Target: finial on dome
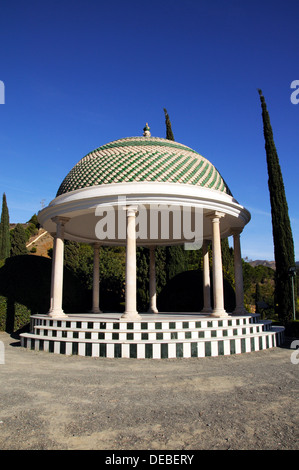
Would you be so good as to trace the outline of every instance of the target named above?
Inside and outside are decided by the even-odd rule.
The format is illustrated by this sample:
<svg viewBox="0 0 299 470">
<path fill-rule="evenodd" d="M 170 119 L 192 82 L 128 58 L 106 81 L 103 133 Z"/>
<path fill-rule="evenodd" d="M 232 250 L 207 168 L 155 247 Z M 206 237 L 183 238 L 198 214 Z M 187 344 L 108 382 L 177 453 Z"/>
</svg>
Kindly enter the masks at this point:
<svg viewBox="0 0 299 470">
<path fill-rule="evenodd" d="M 143 130 L 144 131 L 143 136 L 150 137 L 151 135 L 150 130 L 150 126 L 149 128 L 148 123 L 146 123 L 146 125 Z"/>
</svg>

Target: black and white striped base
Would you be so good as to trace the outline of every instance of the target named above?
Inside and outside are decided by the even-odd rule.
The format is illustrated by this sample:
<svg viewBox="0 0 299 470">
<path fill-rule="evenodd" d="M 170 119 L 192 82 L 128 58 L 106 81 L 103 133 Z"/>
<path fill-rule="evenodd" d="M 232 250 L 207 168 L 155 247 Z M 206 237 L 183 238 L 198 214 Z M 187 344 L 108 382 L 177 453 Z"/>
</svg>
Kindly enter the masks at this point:
<svg viewBox="0 0 299 470">
<path fill-rule="evenodd" d="M 284 327 L 272 327 L 271 321 L 259 321 L 259 315 L 233 316 L 222 318 L 214 318 L 201 314 L 182 314 L 160 313 L 155 315 L 149 314 L 141 314 L 142 320 L 132 322 L 123 320 L 120 314 L 72 314 L 60 319 L 52 318 L 46 315 L 35 315 L 31 317 L 31 332 L 21 334 L 21 345 L 26 348 L 68 355 L 92 356 L 92 357 L 153 359 L 203 357 L 236 354 L 250 352 L 275 347 L 281 344 L 284 338 Z"/>
</svg>

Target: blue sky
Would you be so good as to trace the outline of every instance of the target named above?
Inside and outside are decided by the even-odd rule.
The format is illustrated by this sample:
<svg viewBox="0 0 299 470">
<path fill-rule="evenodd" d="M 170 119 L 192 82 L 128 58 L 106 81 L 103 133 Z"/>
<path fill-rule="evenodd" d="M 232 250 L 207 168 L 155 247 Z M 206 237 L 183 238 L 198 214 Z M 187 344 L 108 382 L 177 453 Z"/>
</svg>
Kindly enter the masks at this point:
<svg viewBox="0 0 299 470">
<path fill-rule="evenodd" d="M 297 257 L 299 261 L 298 175 L 299 171 L 298 146 L 299 105 L 291 104 L 291 81 L 298 80 L 299 0 L 153 0 L 146 2 L 131 0 L 50 0 L 2 0 L 0 16 L 0 79 L 5 85 L 5 104 L 0 106 L 0 194 L 6 193 L 11 222 L 24 222 L 53 199 L 62 180 L 75 163 L 93 149 L 118 138 L 140 135 L 146 122 L 150 124 L 152 136 L 165 137 L 164 106 L 168 111 L 176 140 L 194 149 L 211 161 L 224 177 L 236 199 L 251 211 L 252 219 L 242 233 L 242 255 L 251 259 L 274 259 L 267 171 L 260 103 L 257 88 L 262 88 L 268 108 L 283 175 Z"/>
</svg>

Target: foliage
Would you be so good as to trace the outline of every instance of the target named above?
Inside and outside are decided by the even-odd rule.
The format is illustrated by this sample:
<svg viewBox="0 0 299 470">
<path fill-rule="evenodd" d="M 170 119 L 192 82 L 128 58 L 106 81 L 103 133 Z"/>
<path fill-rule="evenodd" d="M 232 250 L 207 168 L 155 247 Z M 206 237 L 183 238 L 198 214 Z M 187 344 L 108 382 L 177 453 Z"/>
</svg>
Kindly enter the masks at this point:
<svg viewBox="0 0 299 470">
<path fill-rule="evenodd" d="M 101 309 L 122 309 L 121 304 L 124 300 L 125 266 L 125 247 L 106 247 L 102 246 L 99 253 L 100 263 L 100 305 Z M 77 279 L 80 284 L 82 289 L 89 293 L 91 299 L 91 294 L 93 282 L 93 258 L 94 254 L 93 247 L 83 243 L 79 243 L 67 240 L 65 243 L 65 253 L 64 264 L 73 274 Z"/>
<path fill-rule="evenodd" d="M 15 228 L 14 229 L 10 231 L 10 246 L 11 244 L 10 256 L 14 256 L 27 254 L 27 250 L 26 245 L 27 238 L 25 230 L 21 224 L 17 224 Z"/>
<path fill-rule="evenodd" d="M 202 250 L 184 250 L 182 246 L 172 247 L 156 246 L 155 251 L 156 289 L 158 296 L 170 280 L 182 272 L 199 268 L 201 263 L 202 254 Z M 137 307 L 139 311 L 147 311 L 149 304 L 149 249 L 144 247 L 137 247 Z"/>
<path fill-rule="evenodd" d="M 136 252 L 137 268 L 137 311 L 148 311 L 149 301 L 149 249 L 144 247 L 138 247 Z"/>
<path fill-rule="evenodd" d="M 38 221 L 37 216 L 35 213 L 27 223 L 28 225 L 25 230 L 27 239 L 28 240 L 33 236 L 37 234 L 40 227 L 40 225 Z"/>
<path fill-rule="evenodd" d="M 40 223 L 39 225 L 38 219 L 36 214 L 34 214 L 29 221 L 26 222 L 30 224 L 31 224 L 37 228 L 38 230 L 40 227 Z"/>
<path fill-rule="evenodd" d="M 186 250 L 185 252 L 185 256 L 186 270 L 196 270 L 202 268 L 202 249 L 199 249 L 195 250 Z"/>
<path fill-rule="evenodd" d="M 157 296 L 166 284 L 167 281 L 166 276 L 166 271 L 165 267 L 166 261 L 166 252 L 165 247 L 161 246 L 157 246 L 155 250 L 155 254 L 156 274 L 156 286 Z"/>
<path fill-rule="evenodd" d="M 160 311 L 169 311 L 178 312 L 182 311 L 195 312 L 199 312 L 203 307 L 203 297 L 202 293 L 203 279 L 202 270 L 191 270 L 180 273 L 170 280 L 162 290 L 160 294 L 157 298 L 157 306 Z M 224 302 L 226 310 L 229 312 L 233 311 L 235 307 L 235 296 L 233 287 L 231 285 L 229 280 L 224 276 Z M 211 298 L 213 298 L 213 281 L 211 278 Z"/>
<path fill-rule="evenodd" d="M 2 205 L 1 219 L 0 228 L 0 259 L 5 259 L 9 257 L 10 255 L 10 244 L 9 221 L 9 213 L 7 205 L 6 196 L 4 192 L 3 196 Z"/>
<path fill-rule="evenodd" d="M 15 302 L 10 303 L 8 299 L 4 296 L 0 296 L 0 330 L 4 330 L 8 332 L 14 332 L 22 329 L 29 323 L 30 319 L 31 312 L 26 306 L 19 303 Z"/>
<path fill-rule="evenodd" d="M 291 319 L 292 313 L 292 289 L 291 280 L 288 271 L 290 267 L 295 266 L 294 247 L 293 239 L 288 210 L 288 208 L 280 165 L 276 149 L 274 142 L 272 129 L 269 115 L 264 98 L 260 89 L 259 91 L 262 109 L 263 126 L 265 141 L 265 147 L 267 160 L 268 176 L 269 176 L 268 183 L 270 197 L 272 220 L 272 226 L 276 267 L 275 286 L 275 303 L 276 311 L 283 323 L 287 323 Z"/>
<path fill-rule="evenodd" d="M 84 289 L 92 289 L 93 269 L 93 250 L 91 246 L 87 244 L 79 243 L 73 241 L 65 240 L 64 259 L 64 266 L 68 269 L 77 277 L 81 284 Z"/>
<path fill-rule="evenodd" d="M 267 266 L 259 265 L 254 267 L 243 260 L 243 272 L 244 294 L 244 302 L 249 312 L 251 307 L 256 306 L 257 301 L 267 303 L 268 308 L 258 313 L 261 313 L 269 318 L 274 316 L 274 285 L 275 271 Z"/>
<path fill-rule="evenodd" d="M 38 231 L 37 227 L 33 224 L 29 224 L 26 228 L 27 229 L 24 229 L 26 237 L 26 241 L 28 241 L 30 238 L 38 233 Z"/>
<path fill-rule="evenodd" d="M 172 130 L 171 123 L 169 117 L 169 116 L 166 109 L 164 108 L 165 119 L 166 129 L 166 139 L 175 141 L 174 136 Z"/>
<path fill-rule="evenodd" d="M 0 295 L 2 299 L 0 306 L 1 308 L 1 327 L 5 324 L 6 331 L 11 332 L 28 324 L 30 314 L 44 314 L 49 311 L 50 299 L 51 267 L 51 260 L 38 256 L 20 255 L 8 258 L 5 263 L 0 269 Z M 66 313 L 85 311 L 89 299 L 86 292 L 82 287 L 77 279 L 69 269 L 65 268 L 63 288 L 63 308 Z"/>
<path fill-rule="evenodd" d="M 100 305 L 101 309 L 118 311 L 122 311 L 125 298 L 125 247 L 106 247 L 102 246 L 100 250 Z"/>
<path fill-rule="evenodd" d="M 227 279 L 231 284 L 233 286 L 235 285 L 234 272 L 234 253 L 233 248 L 229 247 L 228 237 L 223 239 L 221 239 L 221 248 L 222 258 L 223 272 Z"/>
<path fill-rule="evenodd" d="M 180 245 L 176 246 L 166 246 L 166 266 L 165 264 L 166 271 L 166 281 L 170 281 L 173 277 L 187 269 L 187 265 L 188 251 L 184 250 L 183 246 Z"/>
</svg>

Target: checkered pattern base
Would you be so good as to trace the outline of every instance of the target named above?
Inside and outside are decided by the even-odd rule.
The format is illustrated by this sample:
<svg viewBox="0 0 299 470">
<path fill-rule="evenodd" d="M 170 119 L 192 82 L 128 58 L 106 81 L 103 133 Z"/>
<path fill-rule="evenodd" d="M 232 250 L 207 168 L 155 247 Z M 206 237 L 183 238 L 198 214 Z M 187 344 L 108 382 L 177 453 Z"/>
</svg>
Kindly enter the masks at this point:
<svg viewBox="0 0 299 470">
<path fill-rule="evenodd" d="M 46 315 L 36 315 L 31 317 L 31 332 L 21 334 L 21 345 L 26 348 L 60 354 L 113 358 L 124 358 L 153 359 L 202 357 L 237 354 L 261 350 L 278 346 L 284 341 L 284 327 L 273 327 L 270 321 L 259 321 L 258 315 L 249 315 L 237 317 L 233 316 L 225 318 L 214 318 L 201 315 L 185 315 L 173 314 L 143 315 L 141 321 L 132 322 L 124 321 L 117 315 L 77 315 L 73 314 L 64 319 L 52 319 Z"/>
</svg>

